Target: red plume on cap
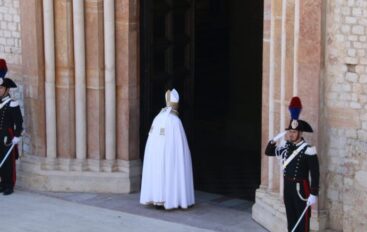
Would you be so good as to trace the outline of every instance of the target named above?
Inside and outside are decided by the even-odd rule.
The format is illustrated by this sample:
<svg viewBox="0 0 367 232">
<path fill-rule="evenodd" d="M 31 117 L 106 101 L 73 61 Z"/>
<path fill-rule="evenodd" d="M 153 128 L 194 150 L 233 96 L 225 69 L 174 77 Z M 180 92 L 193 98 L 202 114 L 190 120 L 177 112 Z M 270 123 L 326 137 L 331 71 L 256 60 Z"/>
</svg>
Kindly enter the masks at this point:
<svg viewBox="0 0 367 232">
<path fill-rule="evenodd" d="M 6 60 L 5 62 L 5 60 L 0 58 L 0 70 L 7 70 Z"/>
<path fill-rule="evenodd" d="M 291 101 L 288 108 L 289 108 L 290 114 L 291 114 L 291 118 L 294 119 L 298 120 L 300 113 L 302 109 L 302 105 L 301 101 L 299 97 L 295 96 L 296 97 L 292 97 Z"/>
<path fill-rule="evenodd" d="M 296 96 L 292 98 L 289 106 L 289 110 L 291 115 L 291 119 L 288 128 L 285 129 L 288 130 L 296 130 L 306 132 L 313 132 L 313 130 L 312 128 L 306 121 L 302 120 L 299 119 L 299 116 L 302 109 L 302 106 L 301 101 L 299 97 Z"/>
<path fill-rule="evenodd" d="M 6 62 L 5 60 L 0 58 L 0 77 L 3 78 L 5 77 L 5 73 L 6 74 L 8 69 L 7 68 Z"/>
<path fill-rule="evenodd" d="M 7 88 L 16 88 L 17 86 L 14 82 L 14 81 L 9 78 L 6 78 L 5 76 L 8 70 L 7 67 L 6 60 L 0 58 L 0 86 L 3 86 Z"/>
</svg>

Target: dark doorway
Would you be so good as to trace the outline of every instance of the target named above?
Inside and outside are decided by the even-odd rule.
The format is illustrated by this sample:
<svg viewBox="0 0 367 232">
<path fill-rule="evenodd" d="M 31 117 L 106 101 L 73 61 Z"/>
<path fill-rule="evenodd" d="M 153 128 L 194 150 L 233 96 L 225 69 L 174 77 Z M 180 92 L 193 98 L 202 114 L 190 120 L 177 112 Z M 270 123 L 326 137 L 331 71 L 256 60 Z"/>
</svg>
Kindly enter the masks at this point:
<svg viewBox="0 0 367 232">
<path fill-rule="evenodd" d="M 253 200 L 260 180 L 261 101 L 263 2 L 258 0 L 146 0 L 142 1 L 141 54 L 142 75 L 141 80 L 141 149 L 143 155 L 145 143 L 151 122 L 154 117 L 164 105 L 164 90 L 167 80 L 174 79 L 181 97 L 180 108 L 181 118 L 185 127 L 192 155 L 195 181 L 195 189 Z"/>
</svg>

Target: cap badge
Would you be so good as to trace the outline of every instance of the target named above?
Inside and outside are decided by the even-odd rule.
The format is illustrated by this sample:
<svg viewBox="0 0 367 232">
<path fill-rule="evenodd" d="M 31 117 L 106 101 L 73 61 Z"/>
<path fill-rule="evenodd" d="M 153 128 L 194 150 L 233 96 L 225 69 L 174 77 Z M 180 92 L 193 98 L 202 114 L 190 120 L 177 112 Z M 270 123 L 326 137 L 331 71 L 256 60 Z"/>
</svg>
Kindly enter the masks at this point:
<svg viewBox="0 0 367 232">
<path fill-rule="evenodd" d="M 296 129 L 297 128 L 299 124 L 297 120 L 293 119 L 291 123 L 291 125 L 292 129 Z"/>
</svg>

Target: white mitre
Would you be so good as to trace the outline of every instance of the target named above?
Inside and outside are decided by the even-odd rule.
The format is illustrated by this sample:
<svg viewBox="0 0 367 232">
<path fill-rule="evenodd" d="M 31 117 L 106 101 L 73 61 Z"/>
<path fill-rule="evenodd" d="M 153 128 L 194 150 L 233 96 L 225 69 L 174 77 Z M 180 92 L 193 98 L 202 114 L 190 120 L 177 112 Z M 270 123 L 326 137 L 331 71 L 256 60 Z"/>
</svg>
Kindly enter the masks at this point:
<svg viewBox="0 0 367 232">
<path fill-rule="evenodd" d="M 170 102 L 177 103 L 179 103 L 179 95 L 176 89 L 172 89 L 172 91 L 170 93 Z"/>
<path fill-rule="evenodd" d="M 178 109 L 179 98 L 179 94 L 178 94 L 177 90 L 173 89 L 172 90 L 168 90 L 165 95 L 166 101 L 166 106 L 171 108 L 177 111 Z"/>
</svg>

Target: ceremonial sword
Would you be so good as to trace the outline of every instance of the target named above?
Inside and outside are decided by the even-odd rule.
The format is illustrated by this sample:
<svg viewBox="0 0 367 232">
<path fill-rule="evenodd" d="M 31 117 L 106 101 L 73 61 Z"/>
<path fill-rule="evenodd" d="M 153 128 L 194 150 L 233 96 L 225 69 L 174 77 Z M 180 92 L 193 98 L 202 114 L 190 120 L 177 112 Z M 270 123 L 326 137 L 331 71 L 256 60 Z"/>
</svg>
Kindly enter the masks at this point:
<svg viewBox="0 0 367 232">
<path fill-rule="evenodd" d="M 304 215 L 310 205 L 309 206 L 308 202 L 304 210 L 299 218 L 297 222 L 293 228 L 291 232 L 294 232 L 300 222 Z"/>
<path fill-rule="evenodd" d="M 13 143 L 7 152 L 4 158 L 0 164 L 0 169 L 4 163 L 10 154 L 10 153 L 15 145 L 14 143 Z"/>
</svg>

